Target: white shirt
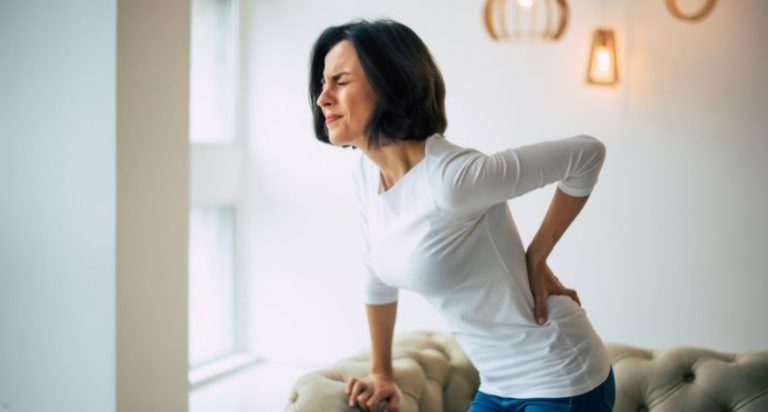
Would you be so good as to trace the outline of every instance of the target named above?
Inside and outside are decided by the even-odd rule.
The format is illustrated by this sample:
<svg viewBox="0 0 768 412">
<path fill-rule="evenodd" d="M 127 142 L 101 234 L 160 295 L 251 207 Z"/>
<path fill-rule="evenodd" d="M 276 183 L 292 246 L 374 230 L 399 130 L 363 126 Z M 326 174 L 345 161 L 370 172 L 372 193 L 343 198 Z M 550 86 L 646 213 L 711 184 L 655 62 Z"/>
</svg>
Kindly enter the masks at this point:
<svg viewBox="0 0 768 412">
<path fill-rule="evenodd" d="M 545 325 L 535 324 L 533 311 L 534 303 L 528 280 L 524 248 L 506 201 L 555 181 L 566 194 L 583 197 L 591 193 L 605 158 L 605 146 L 597 139 L 583 135 L 524 146 L 486 155 L 476 150 L 456 146 L 439 133 L 426 139 L 424 158 L 415 165 L 388 190 L 382 191 L 379 167 L 361 153 L 354 180 L 360 212 L 366 277 L 365 303 L 384 304 L 396 301 L 400 287 L 420 294 L 445 318 L 458 342 L 479 373 L 481 381 L 479 391 L 503 397 L 526 398 L 576 396 L 597 387 L 609 374 L 610 362 L 601 340 L 592 327 L 583 309 L 567 296 L 550 296 L 547 301 L 548 320 Z"/>
</svg>

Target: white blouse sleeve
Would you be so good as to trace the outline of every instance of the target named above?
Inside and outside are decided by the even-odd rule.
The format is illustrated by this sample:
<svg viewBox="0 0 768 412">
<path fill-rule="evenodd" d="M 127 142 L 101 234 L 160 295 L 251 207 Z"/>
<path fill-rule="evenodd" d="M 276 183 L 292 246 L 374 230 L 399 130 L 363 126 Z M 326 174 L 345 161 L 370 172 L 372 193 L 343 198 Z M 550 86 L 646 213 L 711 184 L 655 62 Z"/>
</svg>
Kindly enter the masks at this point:
<svg viewBox="0 0 768 412">
<path fill-rule="evenodd" d="M 439 166 L 440 188 L 435 196 L 438 207 L 466 212 L 480 210 L 521 195 L 554 182 L 559 182 L 558 187 L 568 195 L 579 197 L 589 196 L 597 182 L 599 173 L 605 158 L 605 145 L 596 138 L 585 135 L 542 142 L 505 150 L 489 155 L 470 149 L 463 149 L 445 157 Z"/>
<path fill-rule="evenodd" d="M 355 192 L 360 219 L 360 224 L 364 269 L 365 274 L 364 289 L 364 303 L 377 305 L 390 303 L 398 301 L 399 289 L 388 285 L 382 282 L 380 278 L 376 275 L 372 267 L 370 249 L 370 241 L 367 220 L 367 209 L 365 199 L 367 186 L 363 181 L 365 176 L 362 161 L 362 153 L 360 163 L 354 174 Z"/>
</svg>

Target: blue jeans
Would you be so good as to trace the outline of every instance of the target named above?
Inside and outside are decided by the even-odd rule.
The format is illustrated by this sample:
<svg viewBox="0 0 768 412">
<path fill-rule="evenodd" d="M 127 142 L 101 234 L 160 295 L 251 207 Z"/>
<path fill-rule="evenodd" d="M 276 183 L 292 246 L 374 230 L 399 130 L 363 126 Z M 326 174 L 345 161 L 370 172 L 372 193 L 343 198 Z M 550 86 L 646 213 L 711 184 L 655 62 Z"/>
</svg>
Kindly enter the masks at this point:
<svg viewBox="0 0 768 412">
<path fill-rule="evenodd" d="M 579 412 L 611 412 L 615 401 L 615 383 L 612 367 L 608 378 L 596 388 L 586 393 L 572 397 L 554 398 L 505 398 L 484 393 L 478 391 L 470 406 L 469 412 Z"/>
</svg>

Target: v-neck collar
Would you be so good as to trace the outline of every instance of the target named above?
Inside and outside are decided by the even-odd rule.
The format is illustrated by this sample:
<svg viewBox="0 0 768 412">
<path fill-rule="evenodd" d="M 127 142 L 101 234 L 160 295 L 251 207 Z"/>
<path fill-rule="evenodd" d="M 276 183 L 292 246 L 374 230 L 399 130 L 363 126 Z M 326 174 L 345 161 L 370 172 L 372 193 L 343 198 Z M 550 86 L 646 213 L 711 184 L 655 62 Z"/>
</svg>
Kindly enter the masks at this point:
<svg viewBox="0 0 768 412">
<path fill-rule="evenodd" d="M 383 183 L 381 175 L 381 170 L 377 165 L 375 168 L 377 175 L 377 194 L 380 198 L 384 198 L 401 186 L 401 182 L 416 172 L 416 169 L 423 167 L 422 165 L 425 161 L 428 155 L 428 151 L 430 142 L 438 133 L 429 136 L 425 141 L 424 156 L 415 164 L 402 176 L 397 181 L 394 185 L 385 191 L 383 189 Z"/>
</svg>

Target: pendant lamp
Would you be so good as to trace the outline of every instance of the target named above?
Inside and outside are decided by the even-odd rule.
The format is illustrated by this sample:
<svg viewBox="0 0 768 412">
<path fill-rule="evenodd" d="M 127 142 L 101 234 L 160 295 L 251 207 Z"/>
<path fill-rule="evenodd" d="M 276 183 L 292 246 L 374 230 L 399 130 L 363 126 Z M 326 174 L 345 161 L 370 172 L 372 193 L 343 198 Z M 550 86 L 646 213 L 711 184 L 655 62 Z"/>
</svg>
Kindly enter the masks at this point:
<svg viewBox="0 0 768 412">
<path fill-rule="evenodd" d="M 562 36 L 567 26 L 569 15 L 569 10 L 566 0 L 486 0 L 484 11 L 484 20 L 486 29 L 491 38 L 496 41 L 529 40 L 557 40 Z"/>
</svg>

